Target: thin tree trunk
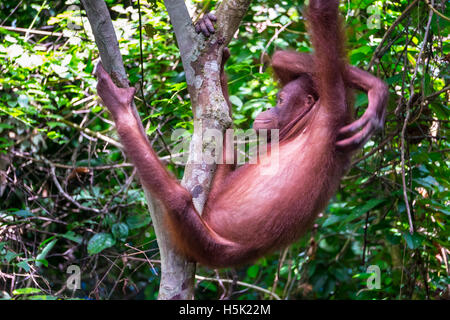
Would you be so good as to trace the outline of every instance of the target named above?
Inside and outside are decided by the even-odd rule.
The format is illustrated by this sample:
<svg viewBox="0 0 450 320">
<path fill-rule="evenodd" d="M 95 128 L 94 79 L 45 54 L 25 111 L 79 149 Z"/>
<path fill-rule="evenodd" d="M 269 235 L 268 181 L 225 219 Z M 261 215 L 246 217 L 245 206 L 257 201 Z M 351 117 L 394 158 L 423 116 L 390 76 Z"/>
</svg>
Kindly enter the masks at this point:
<svg viewBox="0 0 450 320">
<path fill-rule="evenodd" d="M 163 219 L 164 211 L 158 200 L 153 197 L 148 190 L 144 189 L 146 198 L 155 231 L 157 238 L 161 259 L 161 275 L 159 297 L 161 299 L 181 298 L 184 299 L 193 299 L 193 287 L 194 283 L 191 275 L 195 269 L 195 265 L 186 261 L 173 253 L 173 246 L 163 225 Z M 113 79 L 119 87 L 130 87 L 120 51 L 119 46 L 109 12 L 104 0 L 81 0 L 86 12 L 91 26 L 104 68 L 110 73 L 114 72 L 118 76 Z M 135 112 L 137 112 L 133 101 L 132 106 Z"/>
<path fill-rule="evenodd" d="M 228 110 L 228 106 L 223 96 L 220 81 L 219 67 L 222 59 L 222 49 L 227 46 L 238 27 L 250 4 L 251 0 L 223 0 L 216 12 L 217 18 L 216 31 L 206 42 L 204 37 L 196 33 L 183 0 L 165 0 L 164 2 L 170 17 L 179 48 L 192 105 L 194 121 L 194 132 L 190 148 L 189 157 L 182 183 L 191 193 L 197 210 L 201 213 L 207 198 L 209 188 L 215 169 L 215 164 L 210 164 L 203 160 L 204 151 L 209 147 L 202 138 L 206 135 L 204 133 L 213 129 L 223 133 L 232 123 Z M 217 46 L 213 50 L 209 50 L 209 46 Z"/>
<path fill-rule="evenodd" d="M 232 124 L 227 105 L 222 93 L 219 70 L 222 57 L 222 49 L 227 46 L 238 27 L 250 4 L 251 0 L 223 0 L 216 13 L 217 21 L 215 34 L 206 42 L 204 37 L 196 33 L 193 24 L 183 0 L 165 0 L 164 3 L 169 14 L 179 48 L 191 101 L 194 120 L 194 131 L 190 147 L 188 161 L 185 168 L 185 173 L 181 183 L 193 195 L 193 202 L 198 212 L 202 213 L 209 191 L 210 186 L 215 170 L 215 164 L 207 163 L 203 157 L 205 149 L 210 147 L 204 143 L 205 132 L 212 130 L 222 133 Z M 193 283 L 195 276 L 195 264 L 191 267 L 178 271 L 185 274 L 184 278 L 191 278 Z M 174 262 L 185 258 L 173 255 Z M 208 45 L 217 45 L 216 50 L 209 50 Z"/>
<path fill-rule="evenodd" d="M 222 93 L 219 75 L 219 68 L 222 56 L 222 50 L 229 42 L 236 31 L 250 3 L 250 0 L 224 0 L 216 12 L 218 19 L 215 33 L 207 43 L 202 35 L 196 34 L 193 24 L 183 0 L 165 0 L 164 2 L 172 22 L 186 76 L 186 80 L 191 99 L 194 117 L 194 133 L 190 149 L 189 157 L 182 183 L 193 195 L 193 202 L 197 209 L 201 213 L 205 204 L 216 165 L 201 160 L 204 148 L 202 141 L 205 132 L 212 129 L 222 132 L 232 124 L 228 112 L 228 108 Z M 188 262 L 185 258 L 176 252 L 167 232 L 163 221 L 164 211 L 158 200 L 153 197 L 148 190 L 144 189 L 156 234 L 161 258 L 161 277 L 159 295 L 158 299 L 194 299 L 195 263 Z M 129 85 L 112 22 L 104 0 L 81 0 L 85 9 L 99 50 L 103 65 L 109 73 L 114 72 L 119 78 L 114 80 L 119 87 L 128 87 Z M 218 46 L 213 50 L 208 50 L 207 44 Z M 136 108 L 133 102 L 134 113 Z"/>
</svg>

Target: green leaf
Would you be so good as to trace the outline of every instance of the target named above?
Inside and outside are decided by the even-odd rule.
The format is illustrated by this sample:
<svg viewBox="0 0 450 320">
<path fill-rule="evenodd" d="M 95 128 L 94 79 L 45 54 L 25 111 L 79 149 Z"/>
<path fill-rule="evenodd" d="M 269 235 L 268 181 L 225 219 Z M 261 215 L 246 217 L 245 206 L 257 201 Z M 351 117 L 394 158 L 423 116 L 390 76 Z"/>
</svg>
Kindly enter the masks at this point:
<svg viewBox="0 0 450 320">
<path fill-rule="evenodd" d="M 325 284 L 328 277 L 328 275 L 324 274 L 326 275 L 321 275 L 316 279 L 318 280 L 313 284 L 314 291 L 318 291 L 323 288 Z"/>
<path fill-rule="evenodd" d="M 327 227 L 338 222 L 344 218 L 343 216 L 331 215 L 325 220 L 325 221 L 322 226 L 323 227 Z"/>
<path fill-rule="evenodd" d="M 36 257 L 35 261 L 35 265 L 38 267 L 41 267 L 42 265 L 46 267 L 48 267 L 48 261 L 45 259 L 37 259 Z"/>
<path fill-rule="evenodd" d="M 54 296 L 46 295 L 33 295 L 35 296 L 31 296 L 27 299 L 32 300 L 57 300 L 58 298 Z"/>
<path fill-rule="evenodd" d="M 285 25 L 291 21 L 287 16 L 284 15 L 280 17 L 280 23 L 283 25 Z"/>
<path fill-rule="evenodd" d="M 51 131 L 47 133 L 47 135 L 50 139 L 55 140 L 53 139 L 57 139 L 63 136 L 59 133 L 55 131 Z"/>
<path fill-rule="evenodd" d="M 96 106 L 94 106 L 91 111 L 94 113 L 96 113 L 100 112 L 103 108 L 102 106 L 98 105 Z"/>
<path fill-rule="evenodd" d="M 357 108 L 361 106 L 369 104 L 368 103 L 368 98 L 367 94 L 357 94 L 356 97 L 355 103 L 354 107 Z"/>
<path fill-rule="evenodd" d="M 11 125 L 6 123 L 0 123 L 0 129 L 12 129 L 15 128 Z"/>
<path fill-rule="evenodd" d="M 259 266 L 257 265 L 254 265 L 250 266 L 247 270 L 247 275 L 251 278 L 256 278 L 256 277 L 258 274 L 259 270 Z"/>
<path fill-rule="evenodd" d="M 234 105 L 235 105 L 239 108 L 241 108 L 243 106 L 243 102 L 236 96 L 230 96 L 229 98 L 231 103 Z"/>
<path fill-rule="evenodd" d="M 81 244 L 83 239 L 82 236 L 74 234 L 76 233 L 72 231 L 69 231 L 64 234 L 61 235 L 62 237 L 75 242 L 79 244 Z"/>
<path fill-rule="evenodd" d="M 107 214 L 102 221 L 102 226 L 107 227 L 107 228 L 113 225 L 116 220 L 116 219 L 115 215 L 111 214 Z"/>
<path fill-rule="evenodd" d="M 151 38 L 156 34 L 157 34 L 157 30 L 151 25 L 150 24 L 146 24 L 145 26 L 144 24 L 144 29 L 147 36 Z"/>
<path fill-rule="evenodd" d="M 22 261 L 18 263 L 17 262 L 17 266 L 23 269 L 27 272 L 31 271 L 30 270 L 30 267 L 27 261 Z"/>
<path fill-rule="evenodd" d="M 30 217 L 34 216 L 34 214 L 27 210 L 19 210 L 17 211 L 9 213 L 20 217 L 27 218 L 25 217 Z"/>
<path fill-rule="evenodd" d="M 15 258 L 20 255 L 18 254 L 17 254 L 11 251 L 7 251 L 7 252 L 4 256 L 5 260 L 6 258 L 7 263 L 9 263 Z"/>
<path fill-rule="evenodd" d="M 129 233 L 129 229 L 127 224 L 123 223 L 117 223 L 112 226 L 112 233 L 116 239 L 122 240 L 122 241 L 126 239 Z"/>
<path fill-rule="evenodd" d="M 116 242 L 114 238 L 111 234 L 107 233 L 98 233 L 91 238 L 88 243 L 87 250 L 88 248 L 88 253 L 89 255 L 93 255 L 99 253 L 105 249 L 113 246 Z"/>
<path fill-rule="evenodd" d="M 53 129 L 53 128 L 58 127 L 67 127 L 67 125 L 66 124 L 61 122 L 57 122 L 49 121 L 48 123 L 47 121 L 47 126 L 48 126 Z"/>
<path fill-rule="evenodd" d="M 347 218 L 342 221 L 342 224 L 345 224 L 357 218 L 376 207 L 377 206 L 382 203 L 386 200 L 385 198 L 379 199 L 374 198 L 368 201 L 364 204 L 360 206 L 353 209 L 353 213 L 347 216 Z"/>
<path fill-rule="evenodd" d="M 422 242 L 422 238 L 419 234 L 415 233 L 411 234 L 408 232 L 403 233 L 403 235 L 408 247 L 411 249 L 415 249 L 421 246 Z"/>
<path fill-rule="evenodd" d="M 36 267 L 41 267 L 43 263 L 47 266 L 48 264 L 46 260 L 45 260 L 48 254 L 54 246 L 58 240 L 59 239 L 53 239 L 52 241 L 47 244 L 41 252 L 41 253 L 38 254 L 36 258 Z"/>
<path fill-rule="evenodd" d="M 15 295 L 22 295 L 29 294 L 40 293 L 41 291 L 41 290 L 37 288 L 33 288 L 29 287 L 27 288 L 23 288 L 17 289 L 12 292 L 14 296 Z"/>
<path fill-rule="evenodd" d="M 147 214 L 142 214 L 140 215 L 136 215 L 127 217 L 126 222 L 129 227 L 130 230 L 137 229 L 148 225 L 149 223 L 150 225 L 151 220 L 150 216 Z"/>
</svg>

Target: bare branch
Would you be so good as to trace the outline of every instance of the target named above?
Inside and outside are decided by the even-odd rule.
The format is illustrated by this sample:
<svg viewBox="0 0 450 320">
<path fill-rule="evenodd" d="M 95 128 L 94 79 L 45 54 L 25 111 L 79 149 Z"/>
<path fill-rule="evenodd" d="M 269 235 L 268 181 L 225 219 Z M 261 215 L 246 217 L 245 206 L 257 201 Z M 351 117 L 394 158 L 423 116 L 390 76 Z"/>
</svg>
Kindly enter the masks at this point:
<svg viewBox="0 0 450 320">
<path fill-rule="evenodd" d="M 195 75 L 189 60 L 194 54 L 195 49 L 198 47 L 199 41 L 186 6 L 184 0 L 165 0 L 164 3 L 168 12 L 176 37 L 186 77 L 186 81 L 189 87 L 194 83 Z"/>
<path fill-rule="evenodd" d="M 242 286 L 250 288 L 264 293 L 269 295 L 277 300 L 281 300 L 281 299 L 278 295 L 271 291 L 261 287 L 255 285 L 240 281 L 236 281 L 236 284 Z M 220 279 L 205 277 L 196 275 L 196 279 L 200 280 L 201 281 L 210 281 L 228 283 L 233 283 L 234 281 L 235 280 L 227 279 Z"/>
<path fill-rule="evenodd" d="M 389 36 L 401 22 L 402 21 L 408 16 L 410 12 L 414 7 L 417 4 L 418 0 L 414 0 L 404 11 L 389 28 L 384 35 L 381 41 L 377 47 L 367 68 L 367 70 L 370 70 L 374 63 L 375 63 L 376 59 L 380 58 L 379 55 L 382 50 L 383 45 Z"/>
<path fill-rule="evenodd" d="M 437 14 L 437 15 L 445 20 L 450 21 L 450 18 L 446 16 L 440 12 L 435 8 L 433 6 L 429 1 L 430 0 L 425 0 L 425 1 L 430 9 L 433 10 L 434 13 Z"/>
<path fill-rule="evenodd" d="M 243 18 L 246 13 L 251 2 L 251 0 L 223 0 L 217 10 L 216 14 L 218 21 L 218 32 L 224 39 L 224 45 L 226 46 L 231 40 L 233 36 L 237 30 Z"/>
<path fill-rule="evenodd" d="M 228 110 L 228 106 L 223 95 L 220 80 L 219 68 L 222 57 L 222 50 L 229 42 L 236 31 L 249 5 L 250 0 L 224 0 L 217 11 L 218 22 L 216 28 L 216 33 L 207 39 L 202 35 L 196 33 L 183 0 L 165 0 L 164 2 L 170 17 L 179 48 L 193 109 L 194 121 L 194 133 L 190 147 L 189 157 L 182 182 L 183 186 L 193 194 L 193 202 L 198 212 L 202 212 L 208 195 L 209 188 L 216 166 L 198 160 L 203 151 L 202 138 L 206 130 L 215 129 L 222 132 L 231 125 L 231 120 Z M 163 294 L 160 290 L 160 298 L 170 298 L 175 297 L 185 299 L 193 297 L 193 289 L 195 270 L 195 264 L 188 263 L 171 251 L 170 246 L 165 248 L 160 246 L 161 252 L 161 260 L 164 261 L 163 256 L 171 257 L 172 263 L 168 265 L 162 266 L 162 271 L 170 267 L 172 272 L 162 273 L 162 280 L 166 283 Z M 162 224 L 156 223 L 155 230 L 159 228 Z"/>
<path fill-rule="evenodd" d="M 419 66 L 422 62 L 422 55 L 426 46 L 428 41 L 428 37 L 431 25 L 433 14 L 433 10 L 430 9 L 428 22 L 426 28 L 424 39 L 419 53 L 413 75 L 412 74 L 410 85 L 410 96 L 407 104 L 405 117 L 404 122 L 401 133 L 401 159 L 402 177 L 403 193 L 407 215 L 408 215 L 409 229 L 411 235 L 414 231 L 414 227 L 412 218 L 411 211 L 408 199 L 406 182 L 405 169 L 405 135 L 410 116 L 411 106 L 412 101 L 414 94 L 414 84 L 417 74 Z"/>
<path fill-rule="evenodd" d="M 100 213 L 104 212 L 104 211 L 94 208 L 87 207 L 82 205 L 65 192 L 58 180 L 55 171 L 55 167 L 48 163 L 50 165 L 51 169 L 51 173 L 53 181 L 58 190 L 61 195 L 81 210 L 87 211 L 89 212 Z"/>
</svg>

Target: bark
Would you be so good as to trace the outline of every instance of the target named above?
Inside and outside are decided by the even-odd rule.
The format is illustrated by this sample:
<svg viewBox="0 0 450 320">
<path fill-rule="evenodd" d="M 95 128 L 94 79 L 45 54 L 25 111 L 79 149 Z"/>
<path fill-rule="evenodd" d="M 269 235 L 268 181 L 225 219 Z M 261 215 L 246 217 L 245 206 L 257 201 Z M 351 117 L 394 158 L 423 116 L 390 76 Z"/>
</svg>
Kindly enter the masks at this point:
<svg viewBox="0 0 450 320">
<path fill-rule="evenodd" d="M 207 40 L 200 34 L 196 34 L 192 23 L 183 0 L 164 0 L 165 5 L 168 11 L 180 51 L 193 110 L 194 122 L 194 133 L 190 149 L 189 157 L 182 183 L 191 193 L 197 210 L 201 213 L 207 197 L 210 184 L 216 165 L 208 163 L 202 159 L 203 152 L 210 147 L 204 140 L 205 132 L 214 129 L 221 133 L 230 126 L 232 122 L 228 111 L 228 107 L 222 93 L 219 70 L 222 57 L 222 49 L 227 46 L 238 27 L 250 4 L 251 0 L 224 0 L 215 13 L 218 18 L 216 26 L 216 33 Z"/>
<path fill-rule="evenodd" d="M 193 24 L 183 0 L 165 0 L 164 2 L 173 26 L 186 76 L 186 80 L 191 100 L 194 120 L 194 131 L 190 148 L 188 162 L 185 168 L 185 173 L 181 183 L 192 195 L 194 204 L 198 212 L 202 212 L 208 195 L 210 186 L 215 170 L 215 164 L 207 162 L 203 158 L 204 151 L 211 147 L 203 138 L 206 132 L 212 129 L 222 133 L 233 123 L 228 112 L 228 106 L 223 96 L 220 81 L 220 65 L 222 57 L 222 49 L 227 46 L 238 27 L 250 4 L 250 0 L 224 0 L 220 5 L 216 13 L 217 19 L 215 34 L 208 39 L 196 33 Z M 195 278 L 195 264 L 188 264 L 189 268 L 179 268 L 178 275 L 184 274 L 183 279 L 193 279 L 184 283 L 193 283 Z M 171 256 L 175 265 L 183 266 L 184 258 L 174 252 Z"/>
</svg>

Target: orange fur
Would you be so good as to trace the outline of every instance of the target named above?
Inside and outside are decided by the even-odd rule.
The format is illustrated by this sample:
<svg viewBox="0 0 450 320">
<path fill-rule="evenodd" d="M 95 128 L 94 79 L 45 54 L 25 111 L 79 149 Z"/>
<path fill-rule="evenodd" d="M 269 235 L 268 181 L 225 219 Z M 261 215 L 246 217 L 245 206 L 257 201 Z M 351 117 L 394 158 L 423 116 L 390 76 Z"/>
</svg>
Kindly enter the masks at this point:
<svg viewBox="0 0 450 320">
<path fill-rule="evenodd" d="M 104 70 L 100 67 L 98 91 L 114 117 L 121 140 L 136 167 L 142 182 L 165 207 L 166 221 L 178 249 L 193 260 L 212 267 L 224 267 L 247 263 L 271 251 L 290 244 L 307 231 L 319 212 L 323 210 L 338 187 L 341 178 L 349 164 L 351 152 L 361 145 L 361 137 L 347 139 L 344 145 L 351 151 L 340 151 L 336 148 L 338 135 L 353 132 L 369 121 L 382 123 L 386 99 L 386 88 L 380 80 L 355 68 L 346 66 L 342 28 L 338 16 L 338 0 L 310 0 L 310 6 L 308 10 L 309 30 L 315 50 L 314 56 L 289 52 L 277 52 L 274 57 L 273 66 L 283 86 L 277 107 L 260 114 L 255 121 L 254 128 L 278 128 L 282 134 L 278 153 L 272 150 L 259 158 L 257 164 L 246 164 L 236 169 L 233 164 L 219 164 L 202 218 L 194 207 L 191 196 L 164 167 L 153 150 L 130 107 L 118 102 L 124 100 L 122 89 L 116 88 Z M 350 119 L 346 90 L 350 86 L 361 88 L 369 92 L 369 115 L 342 129 Z M 262 175 L 260 171 L 273 161 L 278 161 L 278 171 L 272 175 Z M 222 64 L 220 77 L 225 97 L 229 97 Z M 362 138 L 367 139 L 373 131 L 367 131 Z"/>
</svg>

